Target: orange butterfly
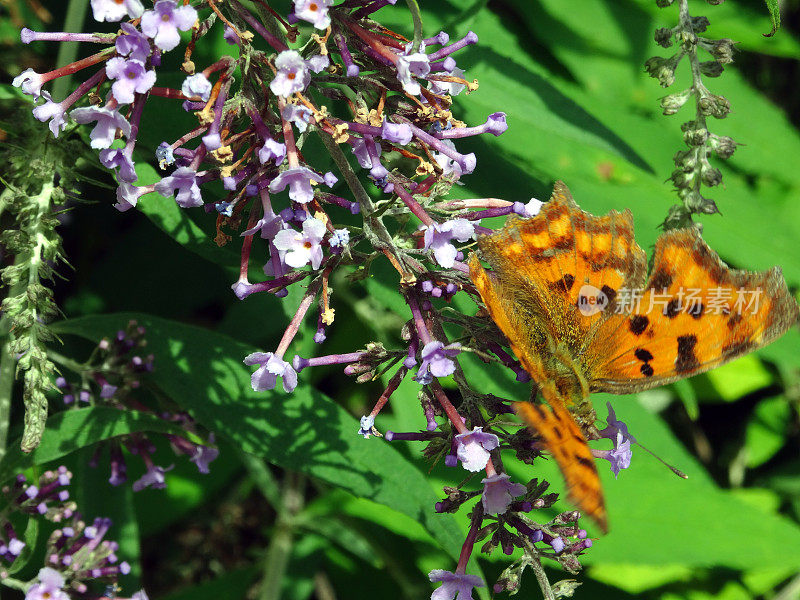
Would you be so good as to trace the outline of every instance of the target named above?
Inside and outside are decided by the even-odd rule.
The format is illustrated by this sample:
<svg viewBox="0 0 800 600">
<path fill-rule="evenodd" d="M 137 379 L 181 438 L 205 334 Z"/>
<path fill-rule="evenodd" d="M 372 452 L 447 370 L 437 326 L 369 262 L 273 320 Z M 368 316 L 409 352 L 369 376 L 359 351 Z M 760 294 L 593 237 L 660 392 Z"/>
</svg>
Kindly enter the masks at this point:
<svg viewBox="0 0 800 600">
<path fill-rule="evenodd" d="M 533 219 L 511 218 L 503 229 L 477 239 L 481 254 L 493 271 L 484 270 L 475 252 L 470 258 L 470 275 L 490 315 L 551 408 L 526 402 L 515 402 L 515 411 L 532 428 L 560 466 L 573 502 L 607 531 L 607 517 L 600 481 L 583 430 L 592 431 L 596 416 L 588 398 L 591 392 L 633 393 L 701 373 L 774 341 L 798 320 L 799 312 L 778 267 L 759 273 L 728 269 L 693 228 L 664 232 L 656 242 L 653 268 L 647 279 L 646 254 L 634 241 L 632 216 L 628 210 L 597 217 L 579 209 L 565 184 L 557 182 L 551 199 Z"/>
</svg>

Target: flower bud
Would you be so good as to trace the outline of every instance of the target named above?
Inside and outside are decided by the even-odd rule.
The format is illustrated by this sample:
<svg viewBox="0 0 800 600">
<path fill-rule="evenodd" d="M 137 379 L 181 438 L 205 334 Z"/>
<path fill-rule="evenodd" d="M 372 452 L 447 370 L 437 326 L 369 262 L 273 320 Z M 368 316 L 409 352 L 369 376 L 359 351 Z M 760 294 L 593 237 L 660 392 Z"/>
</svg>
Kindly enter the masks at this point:
<svg viewBox="0 0 800 600">
<path fill-rule="evenodd" d="M 374 371 L 370 370 L 360 375 L 356 378 L 356 382 L 359 383 L 365 383 L 370 381 L 375 375 Z"/>
<path fill-rule="evenodd" d="M 716 153 L 719 158 L 726 159 L 730 158 L 736 149 L 737 143 L 731 138 L 727 136 L 723 136 L 711 135 L 709 141 L 709 147 Z"/>
<path fill-rule="evenodd" d="M 677 63 L 680 59 L 680 55 L 676 55 L 668 59 L 661 57 L 653 57 L 647 60 L 645 64 L 645 68 L 649 75 L 657 79 L 662 87 L 668 87 L 674 83 L 674 74 Z"/>
<path fill-rule="evenodd" d="M 655 42 L 659 45 L 665 48 L 671 47 L 673 43 L 672 40 L 673 32 L 670 28 L 657 28 L 654 35 Z"/>
<path fill-rule="evenodd" d="M 721 5 L 725 0 L 707 0 L 708 4 L 712 5 L 713 6 Z"/>
<path fill-rule="evenodd" d="M 691 24 L 692 28 L 695 33 L 700 33 L 705 32 L 710 23 L 707 17 L 703 16 L 699 16 L 695 17 L 690 17 Z"/>
<path fill-rule="evenodd" d="M 694 177 L 694 173 L 691 171 L 687 172 L 681 169 L 677 169 L 671 173 L 670 178 L 676 188 L 686 188 L 691 187 Z"/>
<path fill-rule="evenodd" d="M 696 152 L 693 148 L 676 152 L 673 159 L 676 166 L 685 172 L 689 172 L 693 171 L 696 165 Z"/>
<path fill-rule="evenodd" d="M 718 119 L 725 118 L 730 113 L 731 109 L 729 101 L 724 96 L 712 94 L 709 94 L 702 97 L 698 102 L 698 108 L 701 113 L 706 116 L 713 116 Z"/>
<path fill-rule="evenodd" d="M 685 195 L 684 200 L 684 205 L 691 213 L 714 214 L 719 212 L 716 204 L 713 200 L 705 198 L 698 192 L 693 190 Z"/>
<path fill-rule="evenodd" d="M 581 564 L 578 559 L 574 555 L 568 554 L 563 554 L 558 556 L 558 561 L 565 570 L 570 573 L 578 573 L 582 568 Z"/>
<path fill-rule="evenodd" d="M 688 227 L 692 224 L 690 211 L 682 204 L 676 204 L 669 208 L 668 214 L 662 225 L 664 230 L 684 228 Z"/>
<path fill-rule="evenodd" d="M 656 4 L 659 8 L 663 8 L 668 7 L 673 4 L 674 0 L 656 0 Z"/>
<path fill-rule="evenodd" d="M 662 98 L 660 102 L 662 110 L 664 115 L 671 115 L 677 113 L 680 108 L 687 102 L 692 93 L 692 89 L 687 89 L 682 92 L 671 94 Z"/>
<path fill-rule="evenodd" d="M 684 141 L 689 146 L 700 146 L 705 143 L 709 136 L 708 130 L 704 127 L 699 127 L 695 121 L 690 121 L 681 125 L 681 128 L 684 132 Z"/>
<path fill-rule="evenodd" d="M 711 77 L 718 77 L 723 71 L 723 66 L 721 62 L 714 60 L 700 63 L 700 72 L 704 75 Z"/>
<path fill-rule="evenodd" d="M 703 160 L 701 168 L 701 180 L 703 184 L 709 187 L 713 187 L 720 184 L 722 180 L 722 174 L 720 170 L 711 166 L 707 160 Z"/>
<path fill-rule="evenodd" d="M 723 64 L 725 64 L 733 62 L 733 54 L 735 50 L 735 46 L 736 42 L 728 38 L 724 38 L 713 42 L 707 49 L 713 57 Z"/>
</svg>

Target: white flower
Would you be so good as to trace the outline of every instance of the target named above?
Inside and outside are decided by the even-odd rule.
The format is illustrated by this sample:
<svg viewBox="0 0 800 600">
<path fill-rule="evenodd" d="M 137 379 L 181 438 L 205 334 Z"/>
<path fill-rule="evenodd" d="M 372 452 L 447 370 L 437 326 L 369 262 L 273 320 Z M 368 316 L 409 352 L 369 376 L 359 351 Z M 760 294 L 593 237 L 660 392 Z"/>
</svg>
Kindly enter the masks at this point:
<svg viewBox="0 0 800 600">
<path fill-rule="evenodd" d="M 177 30 L 186 31 L 192 28 L 197 19 L 197 12 L 191 5 L 178 6 L 174 0 L 159 0 L 155 2 L 153 10 L 149 10 L 142 15 L 141 28 L 143 33 L 154 40 L 155 45 L 163 51 L 169 51 L 175 48 L 180 42 L 180 36 Z"/>
<path fill-rule="evenodd" d="M 21 89 L 24 94 L 34 96 L 32 97 L 37 101 L 41 94 L 41 88 L 44 82 L 42 75 L 29 68 L 12 80 L 12 85 Z"/>
<path fill-rule="evenodd" d="M 35 118 L 42 122 L 50 121 L 48 126 L 56 139 L 60 132 L 66 128 L 67 124 L 65 116 L 65 111 L 61 103 L 54 102 L 48 92 L 44 91 L 42 94 L 46 101 L 45 103 L 37 106 L 32 111 Z"/>
<path fill-rule="evenodd" d="M 287 252 L 285 259 L 286 264 L 294 268 L 298 268 L 310 263 L 313 269 L 318 269 L 322 261 L 323 255 L 320 244 L 326 231 L 324 223 L 316 218 L 308 218 L 303 223 L 302 232 L 298 232 L 292 229 L 280 230 L 275 237 L 274 244 L 276 248 Z"/>
<path fill-rule="evenodd" d="M 117 22 L 126 17 L 134 19 L 142 16 L 144 9 L 141 0 L 91 0 L 91 5 L 94 19 L 100 21 Z"/>
<path fill-rule="evenodd" d="M 182 93 L 188 97 L 200 97 L 202 101 L 207 102 L 210 96 L 212 89 L 212 85 L 206 76 L 201 73 L 197 73 L 186 78 L 183 83 L 181 89 Z"/>
<path fill-rule="evenodd" d="M 294 13 L 297 18 L 313 24 L 315 28 L 322 30 L 327 29 L 330 25 L 331 21 L 328 12 L 328 8 L 332 5 L 332 0 L 294 0 Z"/>
<path fill-rule="evenodd" d="M 485 478 L 480 482 L 484 484 L 482 498 L 482 502 L 485 514 L 502 514 L 506 512 L 514 498 L 523 494 L 527 491 L 526 487 L 521 484 L 511 482 L 509 475 L 502 473 Z"/>
<path fill-rule="evenodd" d="M 496 435 L 482 432 L 482 427 L 476 427 L 470 432 L 456 435 L 455 440 L 457 445 L 456 454 L 465 469 L 472 472 L 477 472 L 485 467 L 490 457 L 490 451 L 499 446 L 499 439 Z"/>
<path fill-rule="evenodd" d="M 405 52 L 397 57 L 396 68 L 397 66 L 397 78 L 401 83 L 405 92 L 414 96 L 419 95 L 421 90 L 419 83 L 413 77 L 426 77 L 430 72 L 429 58 L 424 52 L 424 44 L 421 44 L 417 52 L 409 54 L 412 46 L 410 42 L 406 47 Z"/>
<path fill-rule="evenodd" d="M 534 198 L 532 198 L 526 205 L 521 202 L 515 202 L 513 206 L 514 212 L 519 215 L 528 218 L 535 216 L 539 213 L 544 203 Z"/>
<path fill-rule="evenodd" d="M 270 88 L 273 93 L 278 96 L 287 97 L 296 92 L 301 92 L 307 87 L 310 82 L 310 76 L 307 63 L 297 51 L 291 50 L 285 50 L 280 53 L 275 62 L 277 73 L 275 77 L 270 84 Z"/>
<path fill-rule="evenodd" d="M 474 587 L 484 587 L 485 585 L 482 578 L 464 573 L 455 573 L 439 569 L 429 572 L 429 578 L 431 582 L 442 582 L 442 585 L 433 592 L 430 600 L 473 600 L 472 591 Z"/>
<path fill-rule="evenodd" d="M 70 115 L 78 124 L 86 124 L 95 120 L 96 124 L 90 134 L 91 148 L 102 149 L 109 148 L 115 139 L 117 130 L 121 130 L 125 137 L 130 136 L 130 124 L 118 110 L 101 107 L 90 106 L 72 110 Z"/>
</svg>

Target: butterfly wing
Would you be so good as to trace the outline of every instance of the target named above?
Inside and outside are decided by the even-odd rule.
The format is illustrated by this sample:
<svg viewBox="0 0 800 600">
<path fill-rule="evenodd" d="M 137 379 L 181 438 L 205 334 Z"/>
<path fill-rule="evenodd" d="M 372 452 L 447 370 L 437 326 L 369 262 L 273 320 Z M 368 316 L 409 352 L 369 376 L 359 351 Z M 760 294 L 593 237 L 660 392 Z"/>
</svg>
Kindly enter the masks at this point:
<svg viewBox="0 0 800 600">
<path fill-rule="evenodd" d="M 581 431 L 568 411 L 558 397 L 552 384 L 547 384 L 542 387 L 542 392 L 550 407 L 524 402 L 514 403 L 513 408 L 520 418 L 536 432 L 545 447 L 555 459 L 564 477 L 570 499 L 583 513 L 595 520 L 604 532 L 608 531 L 607 515 L 601 485 L 593 456 Z"/>
<path fill-rule="evenodd" d="M 645 253 L 634 242 L 632 218 L 629 211 L 598 217 L 582 211 L 575 203 L 563 182 L 557 182 L 551 200 L 543 206 L 539 214 L 529 219 L 511 218 L 503 229 L 478 239 L 481 255 L 492 267 L 492 273 L 485 271 L 474 253 L 470 258 L 470 274 L 492 318 L 509 341 L 514 352 L 530 375 L 540 384 L 553 379 L 558 368 L 553 359 L 569 360 L 570 356 L 575 357 L 610 311 L 617 305 L 617 292 L 622 288 L 642 288 L 646 271 Z M 607 300 L 606 310 L 587 314 L 577 308 L 600 298 Z M 562 398 L 569 404 L 582 399 L 560 390 Z"/>
<path fill-rule="evenodd" d="M 633 294 L 630 305 L 618 314 L 613 314 L 603 321 L 582 352 L 591 390 L 615 393 L 632 393 L 706 371 L 772 342 L 798 321 L 798 307 L 788 290 L 778 267 L 761 273 L 729 269 L 703 240 L 695 228 L 666 232 L 657 239 L 652 273 L 644 289 Z"/>
</svg>

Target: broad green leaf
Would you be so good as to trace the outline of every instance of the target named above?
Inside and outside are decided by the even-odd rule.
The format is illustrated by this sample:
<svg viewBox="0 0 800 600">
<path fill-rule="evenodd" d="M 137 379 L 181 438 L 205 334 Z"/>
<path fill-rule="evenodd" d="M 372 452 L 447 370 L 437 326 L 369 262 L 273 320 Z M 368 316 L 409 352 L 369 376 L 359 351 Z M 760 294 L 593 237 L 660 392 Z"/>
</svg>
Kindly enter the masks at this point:
<svg viewBox="0 0 800 600">
<path fill-rule="evenodd" d="M 668 592 L 661 596 L 662 600 L 752 600 L 752 598 L 743 585 L 736 581 L 725 581 L 718 586 L 714 586 L 714 590 L 708 590 L 700 588 L 689 590 L 686 594 L 682 593 Z"/>
<path fill-rule="evenodd" d="M 699 377 L 694 380 L 697 384 L 696 389 L 699 396 L 704 399 L 719 398 L 725 401 L 734 401 L 747 394 L 768 386 L 773 382 L 773 378 L 756 355 L 751 354 L 742 357 L 733 362 L 721 366 L 706 373 L 704 377 Z"/>
<path fill-rule="evenodd" d="M 752 468 L 760 466 L 774 456 L 785 445 L 791 414 L 791 408 L 787 399 L 783 395 L 773 398 L 763 400 L 757 405 L 747 425 L 745 436 L 745 444 L 747 451 L 747 467 Z"/>
<path fill-rule="evenodd" d="M 5 481 L 19 472 L 33 465 L 39 465 L 58 459 L 89 445 L 108 439 L 141 431 L 150 431 L 180 435 L 184 433 L 180 428 L 153 415 L 135 411 L 124 411 L 108 407 L 94 407 L 66 411 L 53 415 L 48 418 L 42 442 L 31 454 L 25 454 L 20 450 L 18 441 L 10 444 L 8 452 L 0 463 L 0 482 Z M 101 339 L 101 335 L 94 339 Z M 118 321 L 118 325 L 124 322 Z"/>
<path fill-rule="evenodd" d="M 152 382 L 210 430 L 226 437 L 245 451 L 262 457 L 285 468 L 307 473 L 344 489 L 355 495 L 389 506 L 419 521 L 454 558 L 458 556 L 463 535 L 450 516 L 433 514 L 433 505 L 438 499 L 424 475 L 382 439 L 365 440 L 357 435 L 358 421 L 325 396 L 301 385 L 290 395 L 281 392 L 255 393 L 250 387 L 250 370 L 240 360 L 254 350 L 224 336 L 202 329 L 145 315 L 119 314 L 89 317 L 58 323 L 53 327 L 60 335 L 75 334 L 95 340 L 133 318 L 147 328 L 148 349 L 156 355 L 158 367 L 152 374 Z"/>
<path fill-rule="evenodd" d="M 688 481 L 678 478 L 656 460 L 634 446 L 632 465 L 615 479 L 605 461 L 597 460 L 609 513 L 610 533 L 600 538 L 581 560 L 587 564 L 683 565 L 695 568 L 717 566 L 739 569 L 788 566 L 800 564 L 800 528 L 796 523 L 774 513 L 768 505 L 756 507 L 719 488 L 700 465 L 674 437 L 657 416 L 650 413 L 630 396 L 613 401 L 617 418 L 623 420 L 637 440 L 664 459 L 689 475 Z M 539 461 L 532 467 L 524 467 L 508 459 L 503 462 L 514 479 L 524 481 L 534 476 L 549 479 L 556 490 L 561 489 L 561 477 L 552 461 Z M 734 525 L 743 522 L 758 523 L 760 533 L 744 547 L 737 543 L 741 533 Z M 700 529 L 717 542 L 712 547 L 686 542 Z M 613 398 L 605 393 L 593 396 L 595 407 L 601 407 Z M 593 447 L 606 448 L 611 445 L 606 441 L 593 443 Z M 775 537 L 788 541 L 786 545 L 774 545 Z M 600 415 L 605 414 L 605 408 L 599 408 Z M 652 535 L 642 535 L 641 531 L 649 531 Z"/>
<path fill-rule="evenodd" d="M 228 600 L 244 599 L 248 589 L 258 576 L 258 568 L 254 566 L 240 569 L 225 573 L 217 578 L 198 585 L 188 587 L 164 596 L 162 600 L 217 600 L 222 597 Z"/>
<path fill-rule="evenodd" d="M 645 591 L 665 585 L 691 581 L 696 573 L 695 569 L 682 564 L 652 566 L 637 564 L 618 564 L 600 564 L 591 566 L 588 570 L 588 574 L 592 579 L 615 586 L 632 594 L 640 594 Z"/>
</svg>

